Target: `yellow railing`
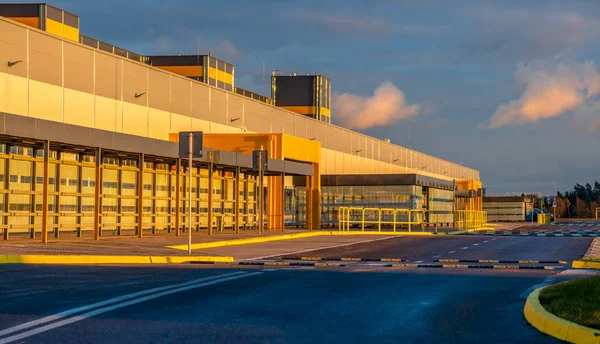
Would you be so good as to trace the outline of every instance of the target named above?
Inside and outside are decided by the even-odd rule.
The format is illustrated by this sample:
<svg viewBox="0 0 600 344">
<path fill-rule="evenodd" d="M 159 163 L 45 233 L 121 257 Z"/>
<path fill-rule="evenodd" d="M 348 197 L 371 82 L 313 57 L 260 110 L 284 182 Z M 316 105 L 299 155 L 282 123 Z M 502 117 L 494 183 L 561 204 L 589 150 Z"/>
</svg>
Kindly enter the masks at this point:
<svg viewBox="0 0 600 344">
<path fill-rule="evenodd" d="M 473 229 L 485 226 L 487 222 L 487 211 L 465 210 L 459 210 L 455 211 L 454 218 L 454 226 L 455 230 L 462 230 Z"/>
<path fill-rule="evenodd" d="M 351 207 L 340 207 L 338 213 L 339 231 L 350 231 L 350 226 L 355 225 L 360 226 L 361 231 L 365 231 L 365 226 L 377 225 L 377 231 L 381 231 L 382 226 L 391 226 L 395 233 L 397 230 L 398 226 L 407 226 L 410 233 L 415 225 L 420 225 L 423 232 L 424 228 L 425 211 L 420 210 L 385 208 L 373 208 Z"/>
</svg>

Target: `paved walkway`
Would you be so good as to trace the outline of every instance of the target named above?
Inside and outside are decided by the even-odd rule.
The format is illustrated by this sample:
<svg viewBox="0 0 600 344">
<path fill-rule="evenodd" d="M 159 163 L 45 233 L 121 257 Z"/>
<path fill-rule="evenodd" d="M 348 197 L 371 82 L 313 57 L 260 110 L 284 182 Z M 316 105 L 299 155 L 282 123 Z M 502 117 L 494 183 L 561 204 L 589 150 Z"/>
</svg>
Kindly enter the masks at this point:
<svg viewBox="0 0 600 344">
<path fill-rule="evenodd" d="M 13 238 L 7 241 L 0 240 L 0 254 L 19 255 L 27 254 L 40 255 L 130 255 L 137 256 L 158 255 L 179 256 L 188 255 L 187 251 L 172 249 L 166 246 L 187 244 L 188 240 L 187 232 L 178 237 L 174 235 L 158 234 L 139 238 L 131 236 L 106 236 L 97 241 L 87 237 L 78 238 L 65 236 L 60 239 L 50 239 L 50 243 L 42 244 L 38 240 Z M 271 232 L 267 231 L 261 234 L 256 231 L 246 231 L 239 234 L 223 232 L 219 232 L 210 236 L 205 233 L 193 232 L 192 237 L 192 243 L 208 242 L 258 237 L 273 236 L 284 234 L 307 232 L 303 230 L 287 230 L 283 232 L 275 231 Z M 216 255 L 213 253 L 207 253 L 195 250 L 191 255 Z M 227 252 L 223 251 L 220 255 L 227 256 Z"/>
</svg>

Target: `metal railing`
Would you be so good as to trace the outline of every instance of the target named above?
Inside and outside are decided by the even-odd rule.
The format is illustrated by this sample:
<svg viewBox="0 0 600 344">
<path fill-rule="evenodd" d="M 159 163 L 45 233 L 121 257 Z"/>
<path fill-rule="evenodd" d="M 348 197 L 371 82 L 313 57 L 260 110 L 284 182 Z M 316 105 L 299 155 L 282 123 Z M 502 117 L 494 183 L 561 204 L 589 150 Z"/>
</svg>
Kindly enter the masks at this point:
<svg viewBox="0 0 600 344">
<path fill-rule="evenodd" d="M 338 216 L 338 225 L 340 231 L 350 231 L 350 228 L 354 225 L 358 227 L 364 232 L 366 227 L 377 226 L 377 231 L 381 231 L 383 226 L 391 227 L 395 233 L 399 226 L 407 226 L 409 232 L 411 232 L 415 225 L 421 226 L 421 230 L 424 231 L 424 226 L 425 212 L 422 210 L 383 208 L 342 207 L 340 206 Z"/>
<path fill-rule="evenodd" d="M 467 210 L 459 210 L 455 211 L 454 218 L 454 226 L 455 230 L 462 230 L 473 229 L 485 226 L 487 222 L 487 211 Z"/>
</svg>

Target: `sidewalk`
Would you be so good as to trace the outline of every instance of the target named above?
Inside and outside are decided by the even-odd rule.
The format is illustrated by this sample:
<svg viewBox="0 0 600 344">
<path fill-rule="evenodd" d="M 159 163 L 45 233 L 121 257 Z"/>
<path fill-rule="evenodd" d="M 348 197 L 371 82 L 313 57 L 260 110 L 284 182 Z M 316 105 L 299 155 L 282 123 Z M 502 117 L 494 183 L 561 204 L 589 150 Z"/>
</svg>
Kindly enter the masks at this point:
<svg viewBox="0 0 600 344">
<path fill-rule="evenodd" d="M 203 232 L 192 232 L 192 255 L 187 252 L 188 235 L 184 233 L 180 236 L 161 234 L 139 238 L 131 236 L 106 236 L 97 241 L 87 237 L 77 238 L 64 236 L 44 244 L 32 239 L 12 239 L 8 241 L 0 241 L 0 263 L 65 264 L 145 264 L 195 262 L 228 262 L 311 251 L 312 250 L 386 239 L 399 236 L 385 233 L 366 233 L 354 232 L 349 235 L 335 231 L 285 230 L 287 231 L 266 231 L 260 234 L 256 231 L 246 231 L 239 234 L 218 232 L 210 236 Z"/>
</svg>

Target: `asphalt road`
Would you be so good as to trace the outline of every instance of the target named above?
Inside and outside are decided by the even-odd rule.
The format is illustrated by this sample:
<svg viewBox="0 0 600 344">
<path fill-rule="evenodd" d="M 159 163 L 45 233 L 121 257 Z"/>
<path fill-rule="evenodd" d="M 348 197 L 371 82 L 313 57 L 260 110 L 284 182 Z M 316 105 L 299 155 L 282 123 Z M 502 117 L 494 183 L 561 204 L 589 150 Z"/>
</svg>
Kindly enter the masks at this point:
<svg viewBox="0 0 600 344">
<path fill-rule="evenodd" d="M 404 343 L 442 342 L 447 343 L 553 343 L 558 342 L 529 326 L 523 317 L 522 310 L 526 295 L 537 285 L 574 277 L 568 271 L 557 275 L 551 271 L 506 271 L 473 273 L 464 271 L 431 269 L 358 272 L 344 269 L 249 269 L 188 266 L 166 267 L 114 267 L 12 266 L 0 266 L 0 343 L 162 343 L 167 342 L 190 343 Z M 62 317 L 46 318 L 62 311 Z M 68 311 L 87 305 L 92 305 L 78 311 Z"/>
<path fill-rule="evenodd" d="M 529 326 L 522 314 L 525 298 L 535 287 L 584 276 L 587 272 L 563 269 L 557 270 L 401 269 L 354 265 L 341 268 L 319 268 L 311 267 L 271 269 L 189 265 L 141 267 L 0 265 L 0 344 L 17 343 L 226 343 L 410 343 L 553 343 L 558 342 Z M 573 260 L 584 254 L 592 238 L 573 238 L 449 236 L 436 238 L 403 237 L 309 252 L 310 256 L 347 256 L 368 258 L 399 257 L 413 261 L 431 261 L 442 258 L 520 260 Z"/>
<path fill-rule="evenodd" d="M 398 237 L 362 244 L 352 245 L 308 252 L 301 254 L 306 256 L 323 257 L 390 258 L 399 258 L 414 262 L 431 262 L 437 259 L 469 259 L 530 260 L 557 260 L 570 261 L 581 258 L 586 252 L 593 238 L 563 237 L 521 237 L 517 236 L 503 237 L 471 236 L 455 236 L 429 237 L 422 236 Z"/>
</svg>

